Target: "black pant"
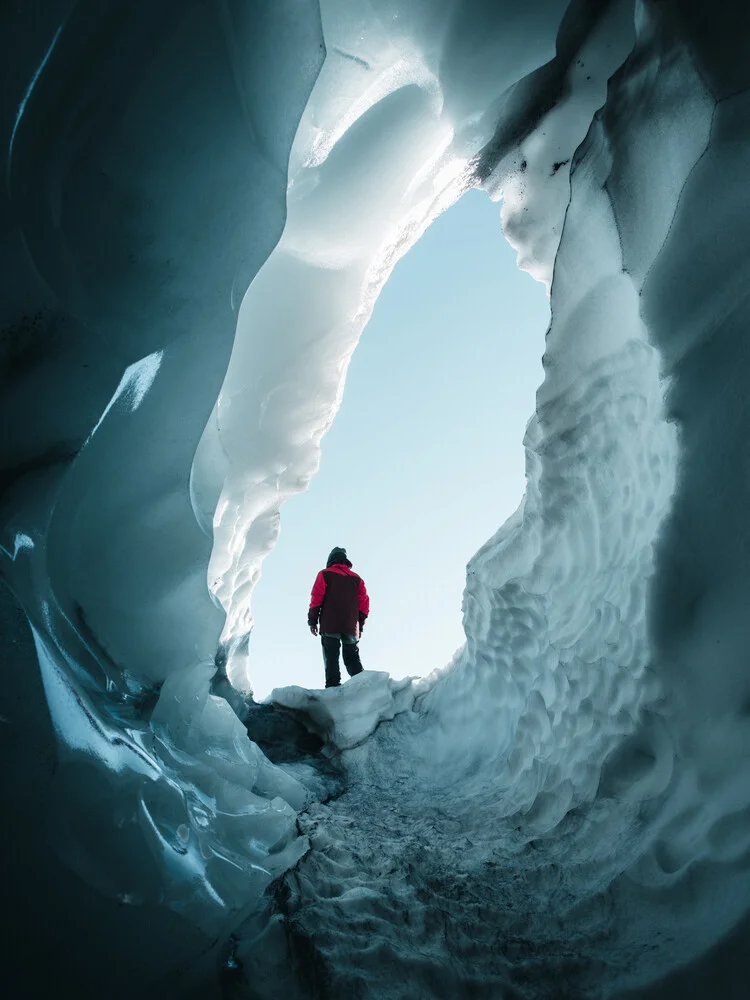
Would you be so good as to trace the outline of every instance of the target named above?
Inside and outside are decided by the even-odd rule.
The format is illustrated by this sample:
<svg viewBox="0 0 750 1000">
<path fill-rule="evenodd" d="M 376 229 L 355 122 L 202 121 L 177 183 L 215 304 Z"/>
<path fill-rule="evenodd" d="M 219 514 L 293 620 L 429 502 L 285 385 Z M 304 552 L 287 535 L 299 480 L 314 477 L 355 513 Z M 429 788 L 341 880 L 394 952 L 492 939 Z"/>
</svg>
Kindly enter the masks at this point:
<svg viewBox="0 0 750 1000">
<path fill-rule="evenodd" d="M 339 648 L 343 646 L 343 661 L 349 675 L 354 676 L 363 670 L 359 655 L 358 642 L 356 636 L 343 633 L 326 633 L 321 635 L 325 668 L 326 688 L 340 685 Z"/>
</svg>

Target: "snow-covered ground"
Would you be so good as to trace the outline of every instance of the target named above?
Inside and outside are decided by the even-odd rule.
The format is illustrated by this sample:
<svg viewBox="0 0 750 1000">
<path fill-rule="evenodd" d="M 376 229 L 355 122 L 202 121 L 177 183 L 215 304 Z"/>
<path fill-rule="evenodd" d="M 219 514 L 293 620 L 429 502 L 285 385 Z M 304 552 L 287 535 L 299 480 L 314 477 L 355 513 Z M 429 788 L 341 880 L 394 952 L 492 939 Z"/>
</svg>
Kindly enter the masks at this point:
<svg viewBox="0 0 750 1000">
<path fill-rule="evenodd" d="M 742 4 L 644 2 L 515 4 L 323 0 L 270 6 L 155 4 L 129 12 L 90 6 L 4 14 L 17 39 L 8 59 L 2 244 L 9 278 L 1 309 L 8 371 L 8 487 L 3 500 L 3 572 L 32 626 L 58 758 L 44 781 L 53 850 L 104 901 L 97 934 L 116 937 L 133 905 L 145 907 L 164 942 L 160 968 L 174 996 L 592 998 L 648 989 L 675 969 L 697 959 L 696 992 L 710 979 L 710 951 L 750 908 L 750 810 L 748 689 L 747 348 L 748 13 Z M 550 288 L 551 319 L 537 404 L 526 434 L 527 490 L 519 510 L 469 562 L 463 606 L 466 643 L 450 665 L 412 683 L 369 671 L 332 692 L 281 688 L 261 706 L 236 691 L 252 675 L 251 592 L 277 532 L 280 503 L 307 485 L 341 398 L 348 360 L 388 273 L 430 222 L 472 185 L 503 201 L 502 224 L 523 265 Z M 109 987 L 110 995 L 168 995 L 133 950 L 131 971 Z M 179 933 L 161 912 L 203 936 L 192 963 L 185 960 Z M 730 989 L 739 997 L 748 969 L 739 962 Z M 78 996 L 103 990 L 84 970 Z M 50 899 L 69 875 L 46 878 Z M 10 643 L 24 624 L 8 616 Z"/>
</svg>

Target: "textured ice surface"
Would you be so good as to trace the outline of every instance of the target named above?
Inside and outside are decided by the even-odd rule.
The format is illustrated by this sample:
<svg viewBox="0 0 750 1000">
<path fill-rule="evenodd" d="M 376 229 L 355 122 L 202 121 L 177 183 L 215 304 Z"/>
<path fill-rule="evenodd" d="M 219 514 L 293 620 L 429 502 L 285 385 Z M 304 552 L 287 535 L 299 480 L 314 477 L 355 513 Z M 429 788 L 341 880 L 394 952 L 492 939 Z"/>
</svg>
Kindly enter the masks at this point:
<svg viewBox="0 0 750 1000">
<path fill-rule="evenodd" d="M 314 3 L 261 5 L 155 2 L 126 10 L 116 5 L 19 5 L 2 13 L 4 182 L 0 204 L 4 282 L 0 313 L 3 359 L 3 475 L 2 520 L 3 570 L 35 630 L 44 684 L 60 749 L 59 766 L 49 791 L 57 854 L 100 891 L 120 901 L 167 904 L 213 934 L 305 849 L 294 819 L 307 794 L 294 778 L 268 763 L 224 700 L 208 692 L 223 618 L 205 587 L 210 542 L 196 522 L 188 491 L 191 463 L 226 370 L 235 328 L 237 301 L 282 234 L 288 159 L 296 127 L 323 58 L 319 13 Z M 279 104 L 265 97 L 259 81 L 285 96 Z"/>
<path fill-rule="evenodd" d="M 128 11 L 85 3 L 30 18 L 24 5 L 1 15 L 15 31 L 1 120 L 6 154 L 1 233 L 7 280 L 1 307 L 8 435 L 2 513 L 3 572 L 32 623 L 59 760 L 45 790 L 56 852 L 101 897 L 179 913 L 211 935 L 190 980 L 214 983 L 238 997 L 601 997 L 644 988 L 706 952 L 749 910 L 750 803 L 747 651 L 747 228 L 749 15 L 742 4 L 673 3 L 323 2 L 321 24 L 313 3 L 151 5 Z M 286 497 L 305 488 L 340 400 L 348 361 L 389 270 L 435 216 L 473 184 L 502 200 L 501 222 L 520 262 L 549 287 L 552 312 L 536 409 L 526 432 L 527 490 L 517 512 L 469 562 L 464 600 L 465 648 L 418 686 L 368 672 L 333 691 L 277 690 L 272 706 L 247 705 L 214 675 L 217 661 L 242 688 L 252 684 L 250 597 Z M 326 742 L 322 753 L 300 741 L 300 722 Z M 110 911 L 101 933 L 116 936 L 125 919 Z M 733 988 L 746 982 L 747 964 L 736 958 Z M 710 981 L 710 956 L 694 983 Z"/>
<path fill-rule="evenodd" d="M 270 701 L 280 706 L 295 710 L 308 728 L 338 749 L 349 749 L 359 744 L 372 734 L 381 722 L 391 720 L 398 714 L 411 709 L 415 697 L 420 691 L 420 685 L 415 686 L 411 679 L 393 680 L 385 672 L 365 671 L 340 687 L 325 690 L 311 691 L 296 686 L 274 689 L 270 696 Z"/>
</svg>

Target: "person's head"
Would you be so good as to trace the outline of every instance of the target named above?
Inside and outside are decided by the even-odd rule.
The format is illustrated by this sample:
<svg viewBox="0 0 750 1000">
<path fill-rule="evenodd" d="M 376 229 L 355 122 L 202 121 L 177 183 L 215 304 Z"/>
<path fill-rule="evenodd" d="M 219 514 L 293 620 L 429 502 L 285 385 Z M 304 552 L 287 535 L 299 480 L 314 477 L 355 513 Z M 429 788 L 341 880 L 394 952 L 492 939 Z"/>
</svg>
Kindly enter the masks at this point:
<svg viewBox="0 0 750 1000">
<path fill-rule="evenodd" d="M 329 554 L 326 566 L 329 567 L 336 564 L 344 564 L 350 567 L 353 565 L 347 557 L 346 549 L 341 547 L 334 547 Z"/>
</svg>

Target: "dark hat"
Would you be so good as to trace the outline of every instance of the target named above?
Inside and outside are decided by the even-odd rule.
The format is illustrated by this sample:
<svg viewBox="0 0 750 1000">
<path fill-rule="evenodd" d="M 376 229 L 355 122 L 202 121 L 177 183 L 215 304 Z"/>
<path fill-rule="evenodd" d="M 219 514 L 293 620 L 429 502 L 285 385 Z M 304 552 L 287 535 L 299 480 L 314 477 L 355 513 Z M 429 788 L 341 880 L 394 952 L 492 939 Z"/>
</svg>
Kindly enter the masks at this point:
<svg viewBox="0 0 750 1000">
<path fill-rule="evenodd" d="M 344 564 L 350 567 L 353 565 L 347 557 L 346 549 L 341 547 L 334 547 L 329 554 L 326 566 L 329 567 L 335 564 Z"/>
</svg>

